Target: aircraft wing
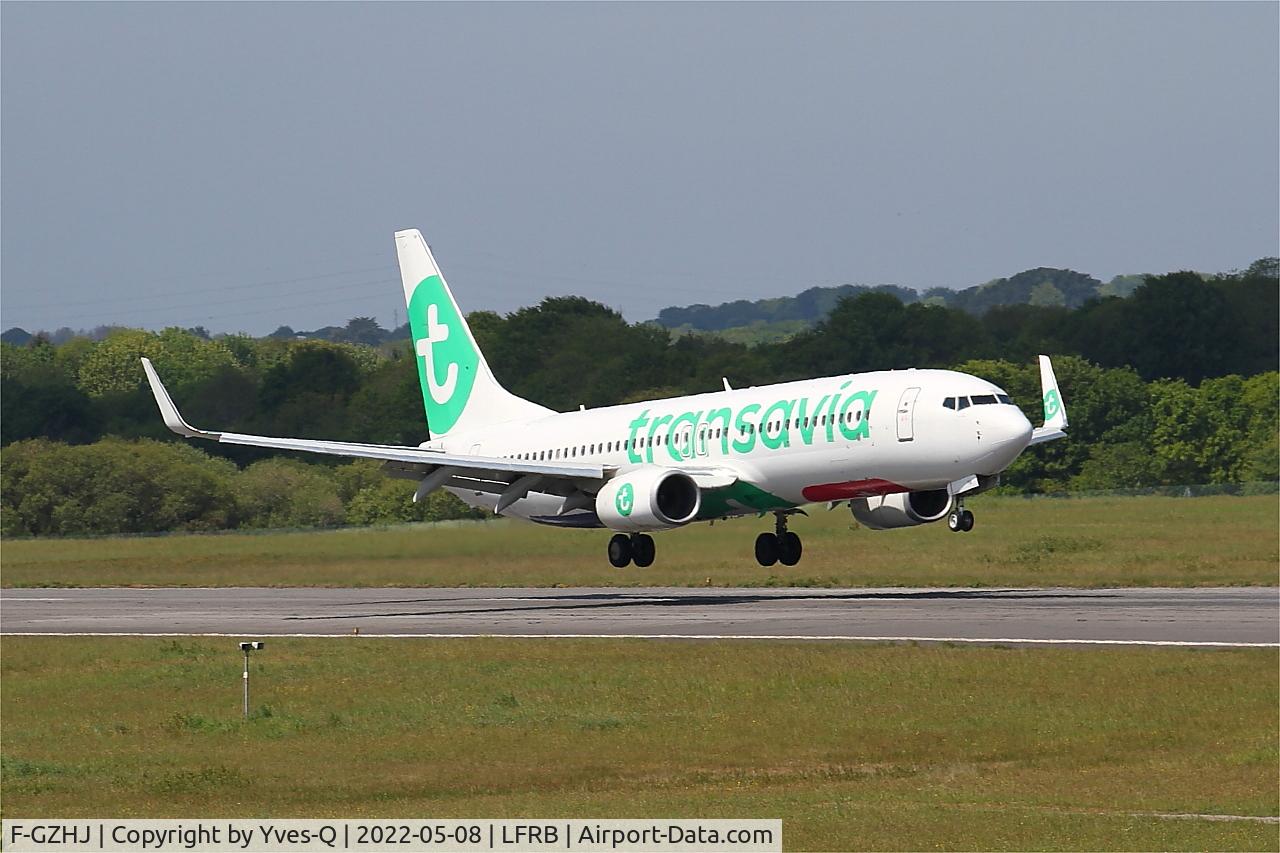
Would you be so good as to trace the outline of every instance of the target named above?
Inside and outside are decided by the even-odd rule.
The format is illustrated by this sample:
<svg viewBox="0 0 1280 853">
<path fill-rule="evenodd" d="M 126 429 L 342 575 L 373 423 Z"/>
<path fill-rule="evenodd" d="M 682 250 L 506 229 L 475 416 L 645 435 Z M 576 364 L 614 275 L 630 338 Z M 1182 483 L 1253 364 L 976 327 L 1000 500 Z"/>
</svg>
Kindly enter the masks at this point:
<svg viewBox="0 0 1280 853">
<path fill-rule="evenodd" d="M 262 436 L 197 429 L 184 420 L 149 360 L 145 357 L 140 360 L 166 426 L 179 435 L 231 444 L 349 457 L 381 460 L 393 475 L 418 479 L 420 483 L 414 499 L 419 500 L 442 485 L 500 494 L 498 513 L 531 491 L 570 496 L 583 487 L 595 487 L 614 472 L 612 466 L 562 461 L 552 462 L 534 462 L 492 457 L 452 454 L 415 447 Z"/>
</svg>

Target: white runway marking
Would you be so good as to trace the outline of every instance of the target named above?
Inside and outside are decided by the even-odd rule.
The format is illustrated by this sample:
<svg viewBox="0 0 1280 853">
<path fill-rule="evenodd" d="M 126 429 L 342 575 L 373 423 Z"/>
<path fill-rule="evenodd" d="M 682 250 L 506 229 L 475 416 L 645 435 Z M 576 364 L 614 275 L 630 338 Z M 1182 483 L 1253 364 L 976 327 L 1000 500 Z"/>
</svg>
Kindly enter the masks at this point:
<svg viewBox="0 0 1280 853">
<path fill-rule="evenodd" d="M 25 602 L 34 601 L 53 602 L 64 601 L 68 599 L 62 598 L 38 597 L 0 597 L 0 603 L 7 602 Z"/>
<path fill-rule="evenodd" d="M 825 641 L 1044 645 L 1116 645 L 1170 647 L 1254 648 L 1280 648 L 1280 643 L 1214 642 L 1105 639 L 983 638 L 962 637 L 823 635 L 671 634 L 476 633 L 261 633 L 249 631 L 237 633 L 225 632 L 0 632 L 0 636 L 46 637 L 50 636 L 133 637 L 201 637 L 220 638 L 252 636 L 294 638 L 373 639 L 603 639 Z"/>
<path fill-rule="evenodd" d="M 1138 817 L 1154 817 L 1164 819 L 1189 820 L 1199 820 L 1221 822 L 1237 821 L 1254 822 L 1273 824 L 1280 824 L 1280 817 L 1266 816 L 1236 815 L 1206 814 L 1144 813 L 1139 812 L 1131 814 Z"/>
</svg>

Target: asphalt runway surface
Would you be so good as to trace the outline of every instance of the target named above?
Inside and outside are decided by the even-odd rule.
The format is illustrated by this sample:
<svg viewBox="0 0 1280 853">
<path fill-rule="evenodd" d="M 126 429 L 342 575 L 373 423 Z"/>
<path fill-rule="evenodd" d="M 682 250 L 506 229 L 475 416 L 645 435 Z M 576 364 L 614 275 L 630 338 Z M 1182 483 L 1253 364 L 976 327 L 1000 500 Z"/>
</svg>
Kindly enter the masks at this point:
<svg viewBox="0 0 1280 853">
<path fill-rule="evenodd" d="M 455 637 L 459 636 L 803 639 L 1043 644 L 1116 644 L 1280 647 L 1280 588 L 1112 589 L 852 589 L 652 588 L 484 589 L 162 588 L 158 589 L 7 589 L 0 592 L 0 633 L 7 635 L 127 635 Z"/>
</svg>

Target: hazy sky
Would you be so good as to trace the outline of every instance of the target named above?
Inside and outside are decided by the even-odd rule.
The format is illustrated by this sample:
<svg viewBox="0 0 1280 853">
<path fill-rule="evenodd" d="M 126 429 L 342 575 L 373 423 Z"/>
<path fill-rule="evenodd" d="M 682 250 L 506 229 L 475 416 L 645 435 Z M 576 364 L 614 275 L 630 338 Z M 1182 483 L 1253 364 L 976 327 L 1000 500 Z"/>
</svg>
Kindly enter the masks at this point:
<svg viewBox="0 0 1280 853">
<path fill-rule="evenodd" d="M 418 226 L 430 241 L 463 309 L 512 310 L 550 295 L 580 293 L 644 320 L 666 305 L 790 294 L 816 284 L 867 283 L 963 287 L 1039 265 L 1071 267 L 1104 278 L 1127 272 L 1232 269 L 1280 251 L 1280 4 L 518 4 L 4 4 L 0 12 L 0 326 L 195 325 L 265 334 L 283 323 L 306 330 L 363 314 L 404 320 L 391 232 Z"/>
</svg>

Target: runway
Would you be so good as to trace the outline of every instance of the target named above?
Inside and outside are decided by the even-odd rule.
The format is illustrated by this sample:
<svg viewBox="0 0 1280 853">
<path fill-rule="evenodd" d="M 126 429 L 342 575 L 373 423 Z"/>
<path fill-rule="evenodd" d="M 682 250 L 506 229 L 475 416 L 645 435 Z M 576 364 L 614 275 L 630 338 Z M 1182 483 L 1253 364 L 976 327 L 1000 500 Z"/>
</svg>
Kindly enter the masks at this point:
<svg viewBox="0 0 1280 853">
<path fill-rule="evenodd" d="M 0 635 L 128 635 L 454 637 L 485 636 L 897 641 L 1030 644 L 1110 644 L 1280 647 L 1280 590 L 1271 588 L 1113 589 L 726 589 L 654 588 L 484 589 L 163 588 L 159 589 L 7 589 L 0 592 Z"/>
</svg>

